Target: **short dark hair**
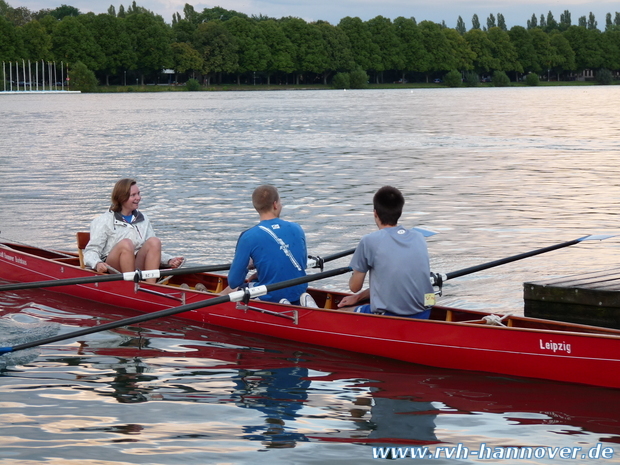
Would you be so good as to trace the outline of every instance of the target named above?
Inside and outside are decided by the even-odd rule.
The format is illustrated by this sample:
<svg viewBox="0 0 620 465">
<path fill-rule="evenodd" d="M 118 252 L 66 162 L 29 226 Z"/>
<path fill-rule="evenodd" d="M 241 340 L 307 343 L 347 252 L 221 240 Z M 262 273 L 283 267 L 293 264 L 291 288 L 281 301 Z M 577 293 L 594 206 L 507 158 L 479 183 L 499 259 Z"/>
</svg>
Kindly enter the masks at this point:
<svg viewBox="0 0 620 465">
<path fill-rule="evenodd" d="M 252 195 L 252 201 L 253 205 L 257 212 L 261 213 L 269 211 L 272 207 L 273 203 L 279 200 L 279 195 L 277 190 L 274 186 L 270 185 L 262 185 L 255 189 Z"/>
<path fill-rule="evenodd" d="M 384 186 L 376 192 L 373 198 L 373 206 L 381 223 L 385 225 L 393 226 L 397 224 L 399 219 L 402 214 L 402 210 L 405 202 L 402 193 L 397 188 L 390 186 Z"/>
<path fill-rule="evenodd" d="M 125 178 L 118 181 L 115 185 L 112 192 L 111 197 L 111 205 L 110 210 L 114 212 L 120 212 L 122 209 L 122 204 L 129 199 L 130 195 L 131 186 L 137 184 L 136 180 L 129 178 Z"/>
</svg>

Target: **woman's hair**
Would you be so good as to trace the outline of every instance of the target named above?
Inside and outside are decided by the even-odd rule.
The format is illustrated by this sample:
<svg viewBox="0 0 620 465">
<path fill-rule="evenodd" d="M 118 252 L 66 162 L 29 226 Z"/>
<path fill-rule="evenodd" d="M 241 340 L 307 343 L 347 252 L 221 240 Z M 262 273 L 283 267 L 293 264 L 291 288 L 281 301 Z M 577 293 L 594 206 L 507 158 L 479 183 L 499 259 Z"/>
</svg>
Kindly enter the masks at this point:
<svg viewBox="0 0 620 465">
<path fill-rule="evenodd" d="M 373 205 L 378 217 L 382 224 L 392 226 L 397 225 L 399 219 L 405 202 L 402 194 L 398 189 L 391 186 L 384 186 L 375 193 L 373 200 Z"/>
<path fill-rule="evenodd" d="M 111 197 L 111 205 L 110 210 L 114 212 L 120 212 L 122 209 L 122 204 L 129 199 L 130 195 L 131 186 L 137 184 L 136 180 L 128 178 L 125 178 L 118 181 L 115 185 L 112 192 Z"/>
<path fill-rule="evenodd" d="M 279 199 L 279 195 L 277 190 L 274 186 L 270 185 L 262 185 L 255 189 L 253 193 L 252 198 L 253 205 L 257 212 L 262 213 L 270 210 L 274 202 L 275 202 Z"/>
</svg>

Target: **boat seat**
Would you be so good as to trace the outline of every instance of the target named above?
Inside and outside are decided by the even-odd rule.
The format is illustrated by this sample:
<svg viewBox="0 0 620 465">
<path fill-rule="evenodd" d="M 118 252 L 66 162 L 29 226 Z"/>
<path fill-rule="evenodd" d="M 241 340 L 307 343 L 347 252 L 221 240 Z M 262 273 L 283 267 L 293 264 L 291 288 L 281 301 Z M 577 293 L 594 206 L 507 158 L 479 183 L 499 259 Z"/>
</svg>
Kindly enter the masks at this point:
<svg viewBox="0 0 620 465">
<path fill-rule="evenodd" d="M 90 232 L 77 232 L 76 237 L 80 267 L 85 268 L 84 260 L 83 251 L 87 245 L 90 239 Z"/>
</svg>

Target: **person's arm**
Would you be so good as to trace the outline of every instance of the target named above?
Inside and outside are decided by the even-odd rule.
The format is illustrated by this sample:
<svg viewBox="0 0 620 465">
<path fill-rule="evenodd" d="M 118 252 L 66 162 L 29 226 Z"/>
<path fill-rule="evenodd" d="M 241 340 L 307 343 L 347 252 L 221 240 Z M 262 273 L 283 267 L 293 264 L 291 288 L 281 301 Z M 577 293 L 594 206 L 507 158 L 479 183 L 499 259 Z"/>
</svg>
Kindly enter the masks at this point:
<svg viewBox="0 0 620 465">
<path fill-rule="evenodd" d="M 248 272 L 248 267 L 251 259 L 249 249 L 244 246 L 245 241 L 243 239 L 244 232 L 238 240 L 233 260 L 228 275 L 228 286 L 233 289 L 234 289 L 242 285 L 245 281 L 246 276 Z"/>
<path fill-rule="evenodd" d="M 356 306 L 360 302 L 364 301 L 369 300 L 370 296 L 370 291 L 367 287 L 367 289 L 355 294 L 344 297 L 338 304 L 338 308 L 345 307 L 349 307 Z"/>
<path fill-rule="evenodd" d="M 353 306 L 364 300 L 368 300 L 370 296 L 370 290 L 366 289 L 358 293 L 362 289 L 365 279 L 366 273 L 354 270 L 350 278 L 349 283 L 350 290 L 356 294 L 350 295 L 345 297 L 339 302 L 338 307 L 346 307 Z"/>
<path fill-rule="evenodd" d="M 355 293 L 361 290 L 363 286 L 366 275 L 367 273 L 354 270 L 353 271 L 349 281 L 349 286 L 351 291 Z"/>
<path fill-rule="evenodd" d="M 84 250 L 84 262 L 85 266 L 100 272 L 105 272 L 107 269 L 101 259 L 101 254 L 104 249 L 108 239 L 108 234 L 105 225 L 104 215 L 103 215 L 92 221 L 90 228 L 90 240 Z"/>
</svg>

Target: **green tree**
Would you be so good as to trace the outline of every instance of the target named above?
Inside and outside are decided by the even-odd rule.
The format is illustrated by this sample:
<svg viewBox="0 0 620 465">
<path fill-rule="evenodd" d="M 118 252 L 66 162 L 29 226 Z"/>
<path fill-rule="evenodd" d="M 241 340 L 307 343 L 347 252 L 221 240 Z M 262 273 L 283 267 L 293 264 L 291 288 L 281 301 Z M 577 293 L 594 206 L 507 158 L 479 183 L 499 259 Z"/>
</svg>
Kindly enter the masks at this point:
<svg viewBox="0 0 620 465">
<path fill-rule="evenodd" d="M 464 73 L 464 82 L 465 86 L 470 87 L 475 87 L 479 86 L 480 82 L 480 78 L 478 74 L 473 71 L 469 71 Z"/>
<path fill-rule="evenodd" d="M 602 56 L 602 61 L 601 66 L 609 70 L 620 70 L 620 29 L 612 25 L 612 26 L 601 35 L 601 41 L 600 41 Z"/>
<path fill-rule="evenodd" d="M 499 60 L 493 56 L 493 52 L 494 46 L 486 33 L 478 29 L 472 29 L 465 34 L 465 38 L 471 49 L 475 54 L 474 64 L 474 68 L 478 74 L 489 72 L 494 69 L 498 69 L 500 65 Z"/>
<path fill-rule="evenodd" d="M 201 13 L 197 15 L 197 19 L 198 23 L 213 21 L 219 20 L 225 22 L 235 17 L 249 18 L 246 14 L 238 12 L 234 10 L 228 10 L 218 6 L 211 8 L 205 8 Z"/>
<path fill-rule="evenodd" d="M 505 72 L 500 70 L 496 70 L 493 74 L 492 82 L 494 87 L 508 87 L 510 84 L 510 80 L 508 76 Z"/>
<path fill-rule="evenodd" d="M 540 80 L 538 74 L 536 73 L 529 73 L 526 77 L 526 85 L 531 86 L 535 86 L 539 85 Z"/>
<path fill-rule="evenodd" d="M 54 9 L 49 12 L 49 14 L 58 20 L 62 20 L 66 17 L 76 17 L 80 16 L 81 12 L 76 8 L 72 6 L 64 5 L 64 4 Z"/>
<path fill-rule="evenodd" d="M 109 85 L 109 76 L 116 75 L 122 70 L 131 69 L 136 60 L 136 54 L 132 47 L 131 39 L 126 27 L 126 20 L 107 14 L 100 14 L 92 17 L 90 24 L 91 30 L 93 31 L 95 39 L 101 50 L 103 55 L 98 70 L 102 71 L 105 77 L 105 86 Z"/>
<path fill-rule="evenodd" d="M 332 81 L 332 87 L 336 89 L 346 89 L 350 88 L 350 77 L 349 73 L 345 72 L 340 72 L 335 75 Z"/>
<path fill-rule="evenodd" d="M 564 10 L 560 17 L 560 22 L 558 26 L 559 30 L 563 32 L 567 29 L 572 25 L 571 14 L 569 10 Z"/>
<path fill-rule="evenodd" d="M 294 65 L 295 80 L 298 85 L 306 72 L 318 74 L 322 74 L 327 69 L 328 63 L 328 58 L 325 44 L 320 29 L 313 26 L 298 18 L 286 18 L 281 21 L 281 27 L 284 33 L 292 45 L 292 58 Z"/>
<path fill-rule="evenodd" d="M 457 20 L 456 29 L 459 34 L 463 35 L 466 31 L 466 26 L 461 16 L 459 16 Z"/>
<path fill-rule="evenodd" d="M 555 50 L 555 60 L 551 67 L 558 73 L 558 81 L 560 78 L 559 74 L 563 71 L 570 71 L 576 69 L 575 58 L 575 54 L 570 44 L 563 34 L 557 31 L 550 34 L 550 44 Z"/>
<path fill-rule="evenodd" d="M 367 22 L 368 28 L 378 53 L 373 61 L 374 63 L 372 68 L 377 72 L 376 83 L 383 82 L 383 72 L 387 70 L 398 70 L 403 69 L 405 62 L 405 58 L 403 54 L 399 53 L 401 51 L 396 29 L 390 19 L 381 16 L 377 16 Z"/>
<path fill-rule="evenodd" d="M 599 69 L 602 65 L 602 57 L 601 48 L 599 44 L 601 35 L 598 30 L 588 29 L 582 26 L 570 26 L 563 34 L 568 41 L 575 54 L 575 65 L 577 70 L 582 71 L 586 69 Z"/>
<path fill-rule="evenodd" d="M 20 49 L 18 46 L 18 37 L 16 29 L 13 23 L 8 20 L 4 17 L 0 15 L 0 61 L 12 61 L 20 58 Z"/>
<path fill-rule="evenodd" d="M 294 53 L 293 46 L 282 30 L 279 24 L 271 19 L 259 21 L 257 25 L 264 39 L 266 47 L 270 50 L 265 69 L 267 77 L 267 84 L 271 84 L 271 76 L 278 72 L 285 73 L 289 73 L 294 70 L 293 55 Z"/>
<path fill-rule="evenodd" d="M 21 36 L 21 43 L 24 43 L 23 50 L 24 54 L 23 58 L 35 61 L 41 60 L 50 61 L 52 60 L 52 38 L 43 25 L 38 20 L 34 20 L 21 27 L 18 31 Z"/>
<path fill-rule="evenodd" d="M 442 71 L 446 72 L 457 67 L 456 60 L 450 42 L 444 33 L 444 29 L 439 25 L 430 21 L 423 21 L 418 25 L 421 35 L 423 45 L 429 58 L 426 69 L 421 70 L 426 73 L 426 81 L 429 82 L 430 73 Z"/>
<path fill-rule="evenodd" d="M 178 81 L 176 73 L 184 73 L 191 72 L 192 78 L 195 78 L 195 71 L 201 71 L 204 67 L 204 63 L 203 59 L 198 51 L 188 43 L 184 42 L 179 42 L 171 44 L 173 68 L 175 70 L 175 81 Z"/>
<path fill-rule="evenodd" d="M 162 69 L 169 68 L 172 63 L 172 52 L 170 47 L 171 41 L 171 27 L 166 24 L 161 16 L 152 13 L 138 8 L 132 8 L 126 15 L 125 19 L 126 29 L 131 41 L 132 49 L 136 56 L 134 66 L 140 75 L 141 84 L 144 85 L 145 75 L 150 74 L 160 73 Z"/>
<path fill-rule="evenodd" d="M 537 59 L 537 63 L 530 69 L 539 74 L 547 72 L 551 69 L 555 58 L 555 50 L 550 43 L 550 36 L 541 29 L 537 28 L 529 31 L 533 46 L 535 51 L 535 55 Z"/>
<path fill-rule="evenodd" d="M 405 72 L 424 72 L 430 68 L 430 56 L 424 47 L 422 34 L 414 18 L 397 17 L 394 22 L 395 29 L 399 44 L 402 59 L 401 78 L 405 79 Z"/>
<path fill-rule="evenodd" d="M 476 56 L 470 47 L 464 36 L 460 34 L 454 29 L 447 28 L 442 30 L 448 41 L 453 54 L 454 63 L 456 69 L 461 71 L 472 70 L 474 66 L 473 64 Z M 459 78 L 460 80 L 460 73 Z"/>
<path fill-rule="evenodd" d="M 487 19 L 487 30 L 489 30 L 492 28 L 497 27 L 495 16 L 491 13 Z"/>
<path fill-rule="evenodd" d="M 365 71 L 358 67 L 349 73 L 349 77 L 350 85 L 352 89 L 361 89 L 367 87 L 368 80 L 368 76 Z"/>
<path fill-rule="evenodd" d="M 237 43 L 235 37 L 223 25 L 221 21 L 217 20 L 199 24 L 194 35 L 193 43 L 195 48 L 199 53 L 203 61 L 203 66 L 202 71 L 207 77 L 207 85 L 211 83 L 211 77 L 218 76 L 221 83 L 221 73 L 234 73 L 238 67 Z"/>
<path fill-rule="evenodd" d="M 84 63 L 78 61 L 72 65 L 69 74 L 71 89 L 74 90 L 78 90 L 82 92 L 92 92 L 96 90 L 97 84 L 97 80 L 93 71 L 89 69 Z"/>
<path fill-rule="evenodd" d="M 559 26 L 553 15 L 551 11 L 549 11 L 547 15 L 546 22 L 546 31 L 549 32 L 558 29 Z"/>
<path fill-rule="evenodd" d="M 508 30 L 506 24 L 503 14 L 499 13 L 498 12 L 497 19 L 497 25 L 501 30 L 506 31 Z"/>
<path fill-rule="evenodd" d="M 497 65 L 494 69 L 505 72 L 510 71 L 523 72 L 523 68 L 518 59 L 518 55 L 514 44 L 511 42 L 509 34 L 497 27 L 493 27 L 487 32 L 487 36 L 492 44 L 492 54 L 497 61 Z"/>
<path fill-rule="evenodd" d="M 380 52 L 378 46 L 373 42 L 372 37 L 367 24 L 357 17 L 347 17 L 341 19 L 338 26 L 348 37 L 354 62 L 358 66 L 365 70 L 373 69 L 376 65 L 375 62 L 379 57 Z"/>
<path fill-rule="evenodd" d="M 25 7 L 21 7 L 13 8 L 9 7 L 4 15 L 6 19 L 12 22 L 15 26 L 19 27 L 24 25 L 33 20 L 33 13 L 29 9 Z"/>
<path fill-rule="evenodd" d="M 458 70 L 453 70 L 449 72 L 444 76 L 444 84 L 449 87 L 456 88 L 454 87 L 459 87 L 462 85 L 462 81 L 461 74 Z"/>
<path fill-rule="evenodd" d="M 52 40 L 52 50 L 56 61 L 63 61 L 66 63 L 73 63 L 82 62 L 88 69 L 93 70 L 99 69 L 103 56 L 101 49 L 95 39 L 92 31 L 85 26 L 79 17 L 71 16 L 65 16 L 63 20 L 58 23 L 53 33 Z"/>
<path fill-rule="evenodd" d="M 270 51 L 266 45 L 263 37 L 256 21 L 245 18 L 239 16 L 235 16 L 223 24 L 236 39 L 238 46 L 238 64 L 236 72 L 237 78 L 237 84 L 241 84 L 241 76 L 246 73 L 251 73 L 255 79 L 255 73 L 266 69 Z"/>
<path fill-rule="evenodd" d="M 531 19 L 527 21 L 527 29 L 529 30 L 538 27 L 538 21 L 535 14 L 532 14 L 532 15 Z"/>
<path fill-rule="evenodd" d="M 508 33 L 512 44 L 514 45 L 517 55 L 517 59 L 525 73 L 538 69 L 539 67 L 537 54 L 532 42 L 532 36 L 528 30 L 521 26 L 513 26 Z M 518 73 L 515 80 L 519 80 Z"/>
<path fill-rule="evenodd" d="M 590 11 L 588 18 L 587 24 L 587 28 L 590 30 L 598 30 L 597 28 L 597 24 L 598 24 L 595 18 L 595 15 L 591 12 Z"/>
<path fill-rule="evenodd" d="M 332 72 L 341 71 L 347 71 L 354 68 L 354 62 L 348 37 L 341 29 L 324 21 L 318 21 L 316 25 L 322 35 L 327 55 L 327 67 L 323 73 L 323 84 L 327 84 L 328 77 Z"/>
<path fill-rule="evenodd" d="M 607 69 L 603 68 L 597 72 L 597 76 L 596 77 L 598 82 L 602 85 L 607 85 L 611 84 L 613 80 L 613 76 L 611 72 Z"/>
<path fill-rule="evenodd" d="M 172 41 L 177 42 L 183 42 L 190 43 L 197 27 L 197 23 L 195 23 L 187 19 L 181 19 L 178 13 L 173 17 L 172 27 L 171 25 L 172 33 Z"/>
<path fill-rule="evenodd" d="M 472 29 L 481 29 L 480 22 L 477 14 L 474 14 L 472 18 Z"/>
</svg>

